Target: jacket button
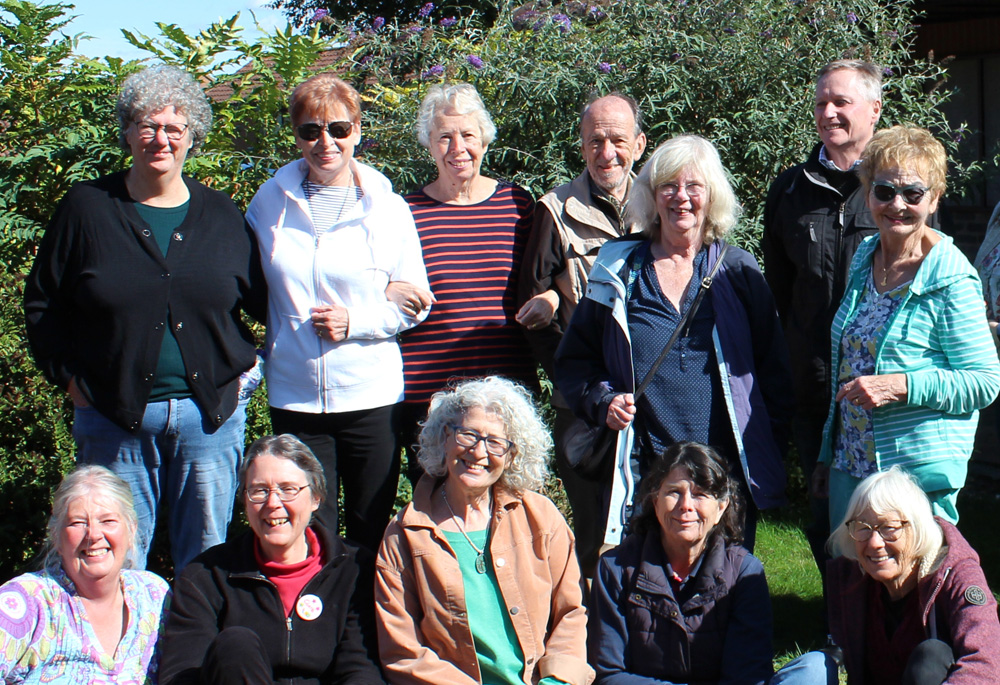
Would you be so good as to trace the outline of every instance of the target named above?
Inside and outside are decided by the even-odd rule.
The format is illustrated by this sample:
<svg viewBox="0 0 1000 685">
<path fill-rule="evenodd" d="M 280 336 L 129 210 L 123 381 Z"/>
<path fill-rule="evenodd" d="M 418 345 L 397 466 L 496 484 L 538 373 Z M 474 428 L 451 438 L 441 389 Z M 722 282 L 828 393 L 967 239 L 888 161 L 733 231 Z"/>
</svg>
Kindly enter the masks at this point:
<svg viewBox="0 0 1000 685">
<path fill-rule="evenodd" d="M 676 618 L 677 616 L 678 615 L 676 610 L 671 610 L 670 615 L 672 618 Z"/>
<path fill-rule="evenodd" d="M 175 326 L 175 330 L 180 331 L 183 327 L 183 322 L 178 322 Z"/>
<path fill-rule="evenodd" d="M 516 606 L 510 608 L 510 614 L 513 615 L 517 615 L 519 612 L 519 608 Z"/>
<path fill-rule="evenodd" d="M 497 559 L 496 560 L 496 565 L 497 567 L 501 567 L 505 566 L 505 562 L 506 563 L 504 558 L 499 558 Z"/>
<path fill-rule="evenodd" d="M 154 326 L 154 330 L 158 330 L 157 331 L 161 329 L 163 325 L 162 323 L 159 323 Z"/>
<path fill-rule="evenodd" d="M 194 381 L 198 381 L 200 376 L 199 377 L 199 372 L 196 371 L 191 374 L 191 380 Z"/>
<path fill-rule="evenodd" d="M 170 273 L 169 272 L 165 272 L 161 274 L 161 278 L 163 278 L 165 279 L 170 277 Z"/>
<path fill-rule="evenodd" d="M 223 420 L 221 415 L 217 414 L 215 417 L 215 423 L 217 424 L 221 424 Z"/>
<path fill-rule="evenodd" d="M 150 237 L 152 232 L 148 229 L 143 229 L 141 232 L 144 237 Z"/>
<path fill-rule="evenodd" d="M 181 233 L 177 233 L 173 234 L 173 240 L 177 241 L 179 242 L 184 240 L 184 235 Z"/>
<path fill-rule="evenodd" d="M 145 378 L 146 381 L 150 381 L 150 382 L 154 380 L 154 374 L 150 373 L 148 373 Z"/>
<path fill-rule="evenodd" d="M 641 601 L 642 597 L 641 594 L 637 593 L 634 593 L 633 595 L 633 599 L 636 601 Z"/>
</svg>

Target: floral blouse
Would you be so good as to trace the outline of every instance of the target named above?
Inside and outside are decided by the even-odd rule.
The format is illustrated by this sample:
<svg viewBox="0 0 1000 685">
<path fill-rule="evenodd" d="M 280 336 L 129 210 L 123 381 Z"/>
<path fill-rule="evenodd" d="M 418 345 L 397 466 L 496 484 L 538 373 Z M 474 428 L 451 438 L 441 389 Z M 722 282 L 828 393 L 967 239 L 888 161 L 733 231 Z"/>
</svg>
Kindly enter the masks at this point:
<svg viewBox="0 0 1000 685">
<path fill-rule="evenodd" d="M 910 286 L 910 281 L 884 293 L 878 293 L 870 272 L 854 318 L 845 325 L 840 342 L 841 351 L 838 378 L 838 387 L 851 380 L 862 376 L 874 374 L 877 350 L 884 337 L 888 325 Z M 862 479 L 877 471 L 872 422 L 872 411 L 855 405 L 845 398 L 838 401 L 839 420 L 836 424 L 837 430 L 835 441 L 832 467 L 840 470 L 858 479 Z"/>
<path fill-rule="evenodd" d="M 107 655 L 98 640 L 74 585 L 60 567 L 51 567 L 39 572 L 21 575 L 0 586 L 0 681 L 6 684 L 69 683 L 80 685 L 150 685 L 156 684 L 159 655 L 157 642 L 166 618 L 166 608 L 169 601 L 169 585 L 157 575 L 144 571 L 121 570 L 121 578 L 124 600 L 128 610 L 128 622 L 114 656 Z"/>
</svg>

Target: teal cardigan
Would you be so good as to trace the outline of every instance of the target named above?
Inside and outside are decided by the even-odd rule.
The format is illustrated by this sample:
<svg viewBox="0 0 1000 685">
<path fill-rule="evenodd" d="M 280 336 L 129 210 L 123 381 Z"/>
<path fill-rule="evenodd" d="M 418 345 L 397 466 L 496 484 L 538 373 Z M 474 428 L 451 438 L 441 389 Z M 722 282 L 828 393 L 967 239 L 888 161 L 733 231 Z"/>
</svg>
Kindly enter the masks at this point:
<svg viewBox="0 0 1000 685">
<path fill-rule="evenodd" d="M 980 409 L 989 405 L 1000 391 L 1000 361 L 986 319 L 980 278 L 966 258 L 954 245 L 952 239 L 942 234 L 942 239 L 927 253 L 898 309 L 888 323 L 885 336 L 876 351 L 875 374 L 905 373 L 907 381 L 908 399 L 873 409 L 873 428 L 877 465 L 881 471 L 898 463 L 916 477 L 925 492 L 961 488 L 965 483 L 968 460 L 972 451 Z M 844 325 L 854 318 L 879 240 L 877 235 L 868 238 L 859 248 L 852 262 L 847 288 L 832 325 L 831 344 L 832 373 L 830 404 L 819 461 L 826 464 L 831 463 L 835 422 L 839 420 L 835 397 L 839 386 L 840 344 Z"/>
</svg>

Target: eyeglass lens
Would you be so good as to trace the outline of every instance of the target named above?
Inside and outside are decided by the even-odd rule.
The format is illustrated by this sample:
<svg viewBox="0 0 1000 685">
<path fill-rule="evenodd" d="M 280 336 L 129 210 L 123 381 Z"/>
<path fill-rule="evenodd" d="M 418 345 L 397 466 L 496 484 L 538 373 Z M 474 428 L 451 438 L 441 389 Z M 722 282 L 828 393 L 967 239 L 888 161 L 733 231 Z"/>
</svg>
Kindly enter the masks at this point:
<svg viewBox="0 0 1000 685">
<path fill-rule="evenodd" d="M 156 137 L 157 133 L 162 129 L 169 140 L 178 140 L 182 138 L 188 129 L 188 124 L 168 124 L 164 125 L 151 122 L 136 122 L 136 127 L 139 135 L 142 139 L 151 140 Z"/>
<path fill-rule="evenodd" d="M 324 129 L 328 132 L 331 137 L 335 139 L 343 139 L 348 137 L 352 130 L 353 126 L 352 122 L 333 122 L 323 125 L 315 123 L 307 123 L 299 125 L 296 130 L 299 137 L 304 140 L 309 141 L 314 141 L 320 138 Z"/>
<path fill-rule="evenodd" d="M 848 528 L 851 538 L 858 542 L 866 542 L 872 537 L 873 533 L 878 532 L 883 541 L 892 542 L 899 538 L 906 521 L 891 521 L 873 526 L 857 520 L 848 522 Z"/>
<path fill-rule="evenodd" d="M 464 429 L 455 427 L 455 437 L 458 444 L 469 449 L 474 449 L 480 441 L 484 442 L 488 454 L 495 456 L 501 456 L 511 449 L 513 444 L 511 441 L 497 437 L 480 435 L 479 433 L 470 429 Z"/>
<path fill-rule="evenodd" d="M 919 204 L 926 193 L 928 189 L 922 187 L 917 185 L 897 186 L 888 182 L 878 182 L 873 184 L 872 189 L 873 195 L 881 202 L 890 202 L 895 198 L 897 194 L 901 195 L 906 203 L 910 205 L 915 205 Z"/>
<path fill-rule="evenodd" d="M 247 492 L 248 499 L 254 503 L 261 503 L 266 502 L 272 492 L 276 493 L 282 502 L 288 502 L 294 500 L 302 490 L 306 489 L 309 485 L 299 486 L 286 485 L 278 487 L 270 488 L 258 487 L 249 489 Z"/>
</svg>

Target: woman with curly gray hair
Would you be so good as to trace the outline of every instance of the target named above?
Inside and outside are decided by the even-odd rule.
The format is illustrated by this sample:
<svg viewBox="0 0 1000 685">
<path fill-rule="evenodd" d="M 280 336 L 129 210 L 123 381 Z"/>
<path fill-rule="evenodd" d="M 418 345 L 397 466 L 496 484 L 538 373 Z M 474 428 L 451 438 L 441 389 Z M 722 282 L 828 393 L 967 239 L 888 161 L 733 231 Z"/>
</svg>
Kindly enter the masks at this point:
<svg viewBox="0 0 1000 685">
<path fill-rule="evenodd" d="M 200 86 L 189 74 L 175 67 L 159 64 L 126 78 L 117 103 L 121 143 L 133 156 L 129 169 L 75 185 L 63 198 L 46 231 L 24 291 L 28 338 L 36 361 L 49 380 L 68 392 L 74 405 L 74 433 L 78 462 L 105 465 L 130 485 L 138 516 L 138 564 L 143 566 L 152 539 L 161 496 L 169 504 L 171 549 L 176 572 L 203 550 L 223 541 L 231 517 L 244 434 L 245 408 L 251 389 L 241 386 L 241 375 L 256 364 L 254 339 L 241 317 L 244 310 L 263 321 L 266 298 L 256 243 L 231 198 L 182 174 L 186 157 L 203 143 L 211 126 L 211 108 Z"/>
<path fill-rule="evenodd" d="M 395 684 L 503 682 L 585 685 L 593 680 L 593 671 L 586 662 L 586 618 L 572 532 L 552 502 L 535 491 L 543 485 L 551 439 L 527 391 L 507 379 L 491 377 L 468 381 L 434 395 L 420 437 L 419 460 L 426 474 L 418 482 L 412 502 L 389 524 L 377 558 L 375 593 L 380 655 L 388 682 Z"/>
</svg>

